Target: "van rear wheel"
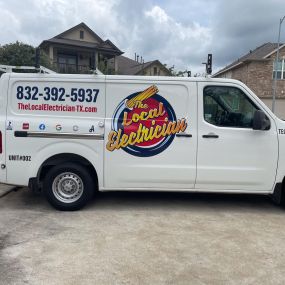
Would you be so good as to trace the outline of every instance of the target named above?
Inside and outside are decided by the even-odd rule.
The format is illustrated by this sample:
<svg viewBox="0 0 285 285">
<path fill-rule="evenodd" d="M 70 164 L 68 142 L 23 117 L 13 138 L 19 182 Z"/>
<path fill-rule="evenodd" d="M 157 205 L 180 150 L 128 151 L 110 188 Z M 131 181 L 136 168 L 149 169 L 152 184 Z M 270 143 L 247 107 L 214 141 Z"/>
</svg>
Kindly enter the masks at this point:
<svg viewBox="0 0 285 285">
<path fill-rule="evenodd" d="M 83 166 L 78 164 L 70 163 L 63 163 L 65 164 L 58 165 L 51 168 L 45 177 L 43 183 L 43 189 L 46 197 L 48 201 L 51 205 L 57 209 L 67 211 L 72 211 L 80 209 L 85 206 L 92 196 L 94 188 L 94 183 L 92 178 L 88 170 Z"/>
</svg>

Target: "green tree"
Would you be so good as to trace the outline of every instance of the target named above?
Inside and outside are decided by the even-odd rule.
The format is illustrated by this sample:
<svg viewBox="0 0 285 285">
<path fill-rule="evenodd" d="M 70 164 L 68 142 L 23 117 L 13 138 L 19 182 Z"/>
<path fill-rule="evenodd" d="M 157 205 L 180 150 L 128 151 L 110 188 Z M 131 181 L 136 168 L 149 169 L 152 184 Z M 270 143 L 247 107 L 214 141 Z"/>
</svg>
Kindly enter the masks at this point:
<svg viewBox="0 0 285 285">
<path fill-rule="evenodd" d="M 17 41 L 16 43 L 12 43 L 1 46 L 0 47 L 0 64 L 4 65 L 27 66 L 34 66 L 35 64 L 35 47 L 32 46 L 24 43 L 20 42 Z M 47 55 L 42 51 L 41 52 L 40 61 L 40 65 L 45 66 L 43 67 L 51 68 L 51 66 L 50 61 Z"/>
<path fill-rule="evenodd" d="M 169 71 L 171 75 L 172 76 L 176 76 L 176 73 L 174 69 L 174 65 L 170 67 L 167 66 L 167 64 L 164 64 L 164 65 Z"/>
<path fill-rule="evenodd" d="M 163 65 L 168 69 L 171 74 L 171 76 L 182 77 L 186 77 L 188 76 L 188 72 L 190 72 L 191 75 L 191 72 L 187 70 L 183 71 L 179 70 L 181 71 L 176 71 L 174 67 L 174 65 L 170 67 L 166 66 L 168 65 L 166 64 Z"/>
</svg>

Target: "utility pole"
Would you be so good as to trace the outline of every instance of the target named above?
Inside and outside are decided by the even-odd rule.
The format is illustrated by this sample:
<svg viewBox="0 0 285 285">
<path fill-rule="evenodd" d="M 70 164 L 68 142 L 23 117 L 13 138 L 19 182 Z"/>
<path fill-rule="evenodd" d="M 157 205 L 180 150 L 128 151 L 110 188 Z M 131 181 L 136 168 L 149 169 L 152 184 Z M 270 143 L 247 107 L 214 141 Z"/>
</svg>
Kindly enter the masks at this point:
<svg viewBox="0 0 285 285">
<path fill-rule="evenodd" d="M 275 60 L 275 71 L 273 83 L 273 95 L 272 106 L 272 110 L 273 114 L 275 112 L 276 94 L 277 76 L 277 70 L 279 59 L 279 51 L 280 41 L 281 27 L 283 20 L 284 22 L 285 16 L 282 16 L 284 17 L 280 19 L 279 28 L 278 39 L 277 50 L 277 54 Z M 274 71 L 274 67 L 273 65 L 273 69 Z"/>
</svg>

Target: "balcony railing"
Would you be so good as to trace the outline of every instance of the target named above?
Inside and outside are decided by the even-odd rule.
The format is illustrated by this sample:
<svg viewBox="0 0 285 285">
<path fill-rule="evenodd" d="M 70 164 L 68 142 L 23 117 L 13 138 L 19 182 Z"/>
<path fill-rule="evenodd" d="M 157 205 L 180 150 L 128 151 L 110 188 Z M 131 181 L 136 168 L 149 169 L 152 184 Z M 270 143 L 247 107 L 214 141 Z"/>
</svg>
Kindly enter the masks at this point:
<svg viewBox="0 0 285 285">
<path fill-rule="evenodd" d="M 85 65 L 68 64 L 55 62 L 53 64 L 53 68 L 56 72 L 60 73 L 71 74 L 86 74 L 91 73 L 91 69 L 89 66 Z"/>
<path fill-rule="evenodd" d="M 92 73 L 91 68 L 90 66 L 86 65 L 67 64 L 55 62 L 53 64 L 53 70 L 58 73 L 71 74 L 88 74 Z M 99 63 L 98 69 L 105 74 L 115 74 L 115 69 L 110 67 L 109 68 L 102 66 Z"/>
</svg>

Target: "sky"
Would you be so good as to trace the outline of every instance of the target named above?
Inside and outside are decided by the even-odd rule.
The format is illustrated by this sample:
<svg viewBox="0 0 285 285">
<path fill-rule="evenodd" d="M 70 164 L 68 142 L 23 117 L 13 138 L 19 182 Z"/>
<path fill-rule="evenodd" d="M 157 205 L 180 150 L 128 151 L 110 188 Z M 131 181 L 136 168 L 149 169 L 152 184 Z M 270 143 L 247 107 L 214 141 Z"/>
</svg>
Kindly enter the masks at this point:
<svg viewBox="0 0 285 285">
<path fill-rule="evenodd" d="M 166 0 L 14 0 L 0 0 L 0 45 L 18 41 L 38 46 L 43 40 L 48 39 L 80 23 L 84 22 L 104 40 L 109 39 L 129 57 L 134 58 L 135 52 L 143 57 L 145 62 L 157 59 L 170 67 L 174 65 L 175 70 L 191 70 L 192 74 L 204 72 L 204 67 L 201 63 L 206 61 L 208 52 L 213 54 L 213 70 L 217 71 L 253 49 L 267 42 L 277 42 L 278 35 L 279 19 L 285 15 L 285 0 Z M 282 26 L 281 41 L 285 42 L 285 20 Z"/>
</svg>

